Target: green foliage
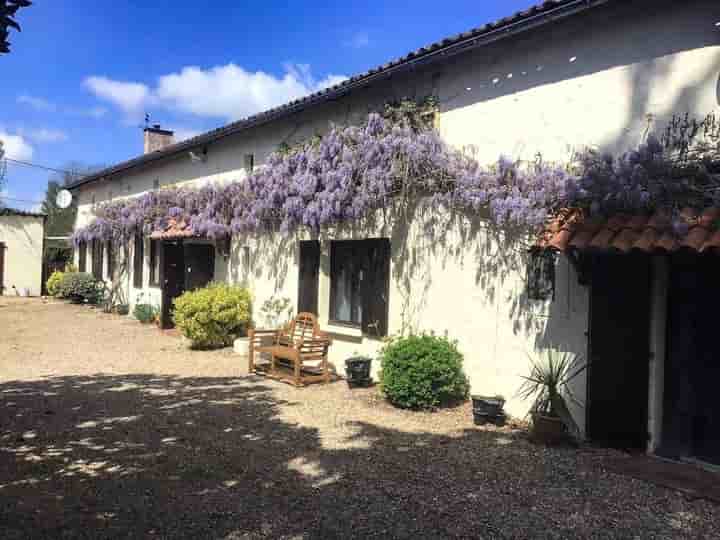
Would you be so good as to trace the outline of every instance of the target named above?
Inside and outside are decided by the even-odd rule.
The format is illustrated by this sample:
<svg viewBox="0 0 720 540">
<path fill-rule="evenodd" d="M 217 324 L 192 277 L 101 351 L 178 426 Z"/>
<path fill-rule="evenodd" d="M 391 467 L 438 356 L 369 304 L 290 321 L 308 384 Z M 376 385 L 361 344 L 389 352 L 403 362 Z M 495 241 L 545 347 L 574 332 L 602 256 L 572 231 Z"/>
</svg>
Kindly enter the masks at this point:
<svg viewBox="0 0 720 540">
<path fill-rule="evenodd" d="M 155 321 L 160 310 L 157 307 L 150 304 L 136 304 L 134 308 L 133 313 L 134 318 L 144 324 L 150 323 Z"/>
<path fill-rule="evenodd" d="M 211 283 L 207 287 L 184 293 L 174 301 L 175 308 L 173 318 L 178 329 L 192 342 L 192 346 L 196 348 L 205 348 L 218 347 L 230 345 L 236 336 L 245 334 L 251 320 L 251 294 L 246 288 L 219 283 Z"/>
<path fill-rule="evenodd" d="M 389 401 L 398 407 L 414 409 L 431 409 L 467 399 L 470 386 L 462 368 L 463 356 L 457 348 L 456 343 L 445 337 L 424 334 L 397 338 L 388 342 L 382 350 L 380 379 L 382 390 Z"/>
<path fill-rule="evenodd" d="M 103 292 L 102 284 L 95 279 L 91 274 L 79 272 L 68 272 L 63 274 L 62 278 L 57 287 L 57 292 L 58 296 L 65 298 L 75 303 L 85 303 L 96 304 L 101 300 Z"/>
<path fill-rule="evenodd" d="M 59 292 L 59 288 L 64 276 L 64 272 L 58 271 L 54 271 L 48 279 L 46 283 L 46 288 L 49 296 L 58 296 Z"/>
<path fill-rule="evenodd" d="M 570 412 L 566 398 L 577 404 L 580 404 L 571 391 L 569 384 L 572 380 L 585 370 L 586 366 L 577 356 L 569 353 L 564 353 L 549 349 L 542 360 L 536 360 L 530 357 L 531 366 L 531 376 L 523 377 L 525 381 L 519 392 L 519 396 L 523 399 L 533 399 L 532 413 L 559 418 L 571 432 L 578 433 L 579 429 Z"/>
</svg>

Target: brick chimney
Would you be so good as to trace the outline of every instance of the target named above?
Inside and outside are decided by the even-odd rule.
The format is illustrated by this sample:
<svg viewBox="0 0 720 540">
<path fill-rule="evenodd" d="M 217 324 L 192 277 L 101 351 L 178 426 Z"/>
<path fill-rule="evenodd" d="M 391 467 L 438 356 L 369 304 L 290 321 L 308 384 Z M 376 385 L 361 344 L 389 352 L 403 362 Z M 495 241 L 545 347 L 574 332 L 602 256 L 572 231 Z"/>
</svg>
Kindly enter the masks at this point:
<svg viewBox="0 0 720 540">
<path fill-rule="evenodd" d="M 161 129 L 160 124 L 154 124 L 153 126 L 144 128 L 144 152 L 145 154 L 161 150 L 174 143 L 174 135 L 173 131 Z"/>
</svg>

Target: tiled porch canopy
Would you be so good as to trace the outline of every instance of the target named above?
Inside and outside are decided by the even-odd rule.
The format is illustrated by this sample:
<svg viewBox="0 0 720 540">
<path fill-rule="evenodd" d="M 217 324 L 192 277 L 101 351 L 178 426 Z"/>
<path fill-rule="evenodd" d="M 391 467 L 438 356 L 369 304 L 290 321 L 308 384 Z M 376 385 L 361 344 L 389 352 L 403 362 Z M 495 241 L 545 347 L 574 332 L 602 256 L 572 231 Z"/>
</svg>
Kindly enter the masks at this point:
<svg viewBox="0 0 720 540">
<path fill-rule="evenodd" d="M 608 217 L 589 217 L 582 209 L 563 209 L 548 225 L 538 239 L 536 248 L 560 251 L 613 251 L 621 253 L 641 252 L 650 253 L 670 253 L 681 249 L 685 249 L 701 253 L 720 249 L 720 207 L 711 207 L 700 213 L 690 208 L 683 209 L 680 214 L 681 223 L 687 224 L 687 231 L 679 233 L 674 231 L 670 215 L 662 211 L 651 214 L 618 214 Z"/>
<path fill-rule="evenodd" d="M 171 240 L 194 237 L 196 236 L 192 231 L 189 225 L 184 221 L 179 221 L 170 218 L 167 225 L 163 230 L 153 232 L 150 236 L 151 239 L 160 240 Z"/>
</svg>

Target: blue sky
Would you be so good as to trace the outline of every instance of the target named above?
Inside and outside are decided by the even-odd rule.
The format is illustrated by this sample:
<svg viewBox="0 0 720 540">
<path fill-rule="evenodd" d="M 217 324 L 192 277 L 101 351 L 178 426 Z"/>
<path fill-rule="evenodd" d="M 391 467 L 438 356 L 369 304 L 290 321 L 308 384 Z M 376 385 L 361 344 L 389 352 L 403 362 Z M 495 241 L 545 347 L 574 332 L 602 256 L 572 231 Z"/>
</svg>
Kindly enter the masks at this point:
<svg viewBox="0 0 720 540">
<path fill-rule="evenodd" d="M 218 0 L 208 4 L 186 1 L 36 0 L 32 7 L 20 10 L 18 19 L 24 31 L 11 34 L 11 54 L 0 56 L 0 104 L 0 134 L 11 157 L 63 169 L 70 162 L 108 165 L 134 156 L 142 152 L 141 122 L 146 111 L 153 121 L 175 130 L 182 139 L 293 99 L 429 43 L 507 15 L 535 3 L 531 0 L 474 1 L 462 0 L 399 2 L 376 1 L 356 2 L 299 2 Z M 30 201 L 41 200 L 50 173 L 9 163 L 5 196 Z M 31 209 L 32 202 L 6 201 L 9 205 Z"/>
</svg>

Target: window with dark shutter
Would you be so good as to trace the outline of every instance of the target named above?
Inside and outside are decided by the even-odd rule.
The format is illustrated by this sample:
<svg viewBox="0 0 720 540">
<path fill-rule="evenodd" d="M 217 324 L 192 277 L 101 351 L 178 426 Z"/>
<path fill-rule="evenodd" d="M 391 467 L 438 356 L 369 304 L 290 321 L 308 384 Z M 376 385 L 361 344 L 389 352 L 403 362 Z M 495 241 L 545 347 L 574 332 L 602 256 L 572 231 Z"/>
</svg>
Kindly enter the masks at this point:
<svg viewBox="0 0 720 540">
<path fill-rule="evenodd" d="M 115 270 L 115 256 L 114 247 L 112 241 L 108 241 L 107 244 L 107 274 L 108 278 L 112 281 L 114 276 Z"/>
<path fill-rule="evenodd" d="M 144 240 L 141 234 L 135 235 L 133 254 L 133 284 L 135 288 L 142 288 L 143 284 L 144 248 Z"/>
<path fill-rule="evenodd" d="M 82 272 L 87 272 L 87 243 L 83 241 L 78 244 L 79 255 L 78 257 L 79 271 Z"/>
<path fill-rule="evenodd" d="M 160 246 L 158 240 L 151 240 L 150 245 L 150 286 L 159 286 L 160 274 L 160 263 L 159 250 Z"/>
<path fill-rule="evenodd" d="M 299 279 L 298 302 L 298 313 L 307 312 L 318 315 L 318 288 L 320 257 L 320 241 L 301 241 L 299 244 Z"/>
<path fill-rule="evenodd" d="M 527 295 L 530 300 L 551 300 L 554 298 L 555 286 L 555 257 L 554 253 L 547 251 L 533 251 L 530 255 L 527 268 Z"/>
<path fill-rule="evenodd" d="M 103 280 L 103 243 L 98 240 L 92 240 L 92 273 L 96 280 Z"/>
<path fill-rule="evenodd" d="M 339 241 L 331 243 L 331 276 L 330 321 L 360 327 L 365 335 L 382 337 L 387 334 L 390 251 L 389 239 L 369 239 L 357 241 Z"/>
</svg>

